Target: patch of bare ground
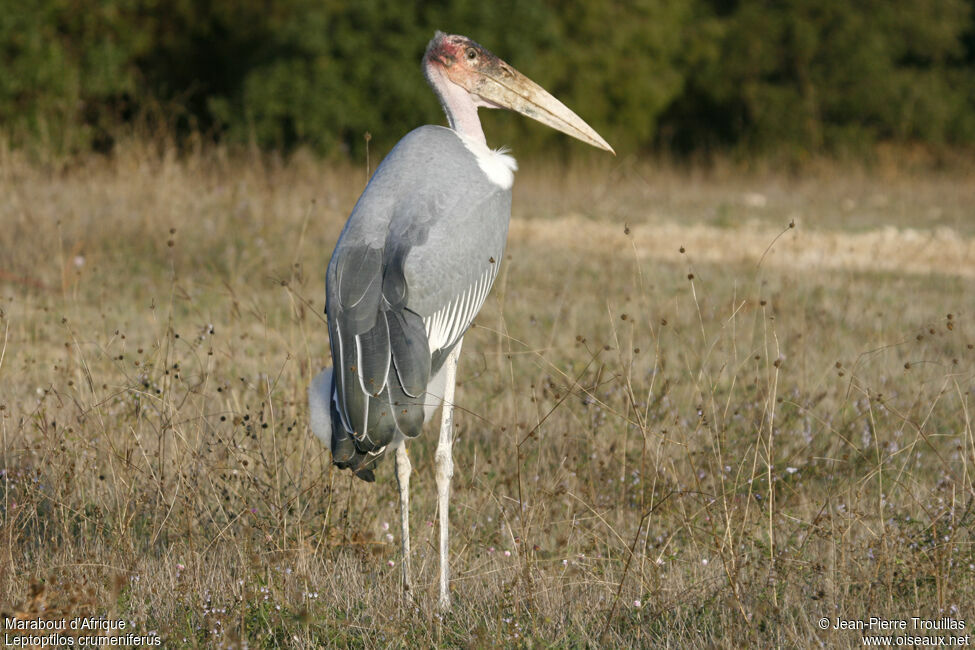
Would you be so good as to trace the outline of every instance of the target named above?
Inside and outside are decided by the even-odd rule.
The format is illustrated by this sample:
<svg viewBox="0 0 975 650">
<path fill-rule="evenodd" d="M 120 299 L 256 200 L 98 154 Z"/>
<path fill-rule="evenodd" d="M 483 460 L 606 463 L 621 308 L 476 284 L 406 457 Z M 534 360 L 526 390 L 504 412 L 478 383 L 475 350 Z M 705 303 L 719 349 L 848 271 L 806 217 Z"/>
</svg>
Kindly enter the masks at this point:
<svg viewBox="0 0 975 650">
<path fill-rule="evenodd" d="M 667 221 L 624 226 L 586 218 L 579 215 L 569 215 L 544 220 L 516 219 L 511 224 L 510 237 L 523 243 L 551 246 L 577 252 L 597 251 L 603 254 L 626 254 L 632 246 L 640 257 L 665 262 L 677 262 L 692 254 L 694 261 L 716 264 L 752 265 L 809 271 L 838 269 L 856 271 L 954 275 L 968 278 L 975 277 L 975 238 L 962 236 L 952 228 L 944 226 L 929 230 L 889 226 L 857 232 L 838 230 L 810 230 L 795 222 L 783 229 L 776 229 L 754 221 L 732 229 L 697 223 L 685 225 Z"/>
</svg>

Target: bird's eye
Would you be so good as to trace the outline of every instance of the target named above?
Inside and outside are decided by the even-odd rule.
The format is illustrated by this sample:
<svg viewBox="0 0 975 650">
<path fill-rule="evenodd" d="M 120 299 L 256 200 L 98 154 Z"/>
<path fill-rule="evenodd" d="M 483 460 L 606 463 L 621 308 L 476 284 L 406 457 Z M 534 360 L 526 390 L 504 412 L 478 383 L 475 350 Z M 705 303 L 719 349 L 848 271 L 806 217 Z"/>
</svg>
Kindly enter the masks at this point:
<svg viewBox="0 0 975 650">
<path fill-rule="evenodd" d="M 466 56 L 469 61 L 474 61 L 477 57 L 477 52 L 474 48 L 469 48 L 466 52 Z"/>
</svg>

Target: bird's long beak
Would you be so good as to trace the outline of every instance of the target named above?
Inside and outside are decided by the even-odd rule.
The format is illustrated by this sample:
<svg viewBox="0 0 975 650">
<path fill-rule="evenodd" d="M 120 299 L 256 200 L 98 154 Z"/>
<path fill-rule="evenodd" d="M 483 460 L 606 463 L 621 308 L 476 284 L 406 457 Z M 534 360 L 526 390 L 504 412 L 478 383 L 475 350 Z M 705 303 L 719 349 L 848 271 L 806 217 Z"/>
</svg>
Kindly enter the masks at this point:
<svg viewBox="0 0 975 650">
<path fill-rule="evenodd" d="M 480 74 L 474 76 L 472 87 L 468 90 L 494 105 L 515 111 L 591 145 L 615 154 L 613 149 L 594 129 L 557 99 L 536 83 L 500 59 L 491 55 L 494 60 L 480 68 Z"/>
<path fill-rule="evenodd" d="M 428 45 L 424 58 L 424 66 L 449 115 L 450 100 L 444 98 L 445 91 L 431 75 L 433 70 L 443 71 L 449 81 L 467 91 L 477 105 L 495 108 L 505 108 L 515 111 L 598 148 L 615 153 L 611 146 L 590 126 L 547 91 L 489 51 L 465 36 L 444 34 L 438 31 Z"/>
</svg>

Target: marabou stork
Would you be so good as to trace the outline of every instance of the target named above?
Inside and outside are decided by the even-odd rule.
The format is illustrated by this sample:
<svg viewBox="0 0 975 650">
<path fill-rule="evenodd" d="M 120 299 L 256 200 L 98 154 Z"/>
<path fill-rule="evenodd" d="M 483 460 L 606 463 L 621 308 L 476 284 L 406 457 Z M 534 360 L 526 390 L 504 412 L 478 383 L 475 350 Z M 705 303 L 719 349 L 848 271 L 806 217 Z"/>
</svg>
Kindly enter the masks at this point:
<svg viewBox="0 0 975 650">
<path fill-rule="evenodd" d="M 439 98 L 451 128 L 425 125 L 407 134 L 379 165 L 347 221 L 329 263 L 326 278 L 326 311 L 334 369 L 325 369 L 309 387 L 310 423 L 315 434 L 330 446 L 333 463 L 366 481 L 374 481 L 373 468 L 387 452 L 395 451 L 395 467 L 400 496 L 403 588 L 410 595 L 409 481 L 412 467 L 403 442 L 418 435 L 437 407 L 443 405 L 439 441 L 435 454 L 440 532 L 439 606 L 449 609 L 448 568 L 448 501 L 452 474 L 452 414 L 456 369 L 463 337 L 488 295 L 502 259 L 510 217 L 512 177 L 517 165 L 512 156 L 488 148 L 477 114 L 478 107 L 511 109 L 594 146 L 612 152 L 611 146 L 578 116 L 534 82 L 467 37 L 436 32 L 421 62 L 426 78 Z"/>
</svg>

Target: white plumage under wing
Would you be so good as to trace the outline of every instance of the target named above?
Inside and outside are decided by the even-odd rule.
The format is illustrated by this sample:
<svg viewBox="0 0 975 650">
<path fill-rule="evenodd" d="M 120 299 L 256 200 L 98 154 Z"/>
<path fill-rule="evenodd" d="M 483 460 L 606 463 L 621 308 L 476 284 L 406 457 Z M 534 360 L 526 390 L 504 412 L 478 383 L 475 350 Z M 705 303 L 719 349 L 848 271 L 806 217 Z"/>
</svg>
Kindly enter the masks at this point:
<svg viewBox="0 0 975 650">
<path fill-rule="evenodd" d="M 499 261 L 491 264 L 482 276 L 462 293 L 454 297 L 452 301 L 430 316 L 423 319 L 431 353 L 450 346 L 462 337 L 480 310 L 492 286 L 498 271 Z"/>
<path fill-rule="evenodd" d="M 314 434 L 331 449 L 332 437 L 332 424 L 330 410 L 331 402 L 334 398 L 332 382 L 333 369 L 327 368 L 316 376 L 311 383 L 308 390 L 310 420 L 310 426 Z"/>
</svg>

